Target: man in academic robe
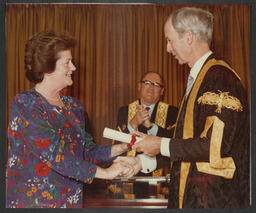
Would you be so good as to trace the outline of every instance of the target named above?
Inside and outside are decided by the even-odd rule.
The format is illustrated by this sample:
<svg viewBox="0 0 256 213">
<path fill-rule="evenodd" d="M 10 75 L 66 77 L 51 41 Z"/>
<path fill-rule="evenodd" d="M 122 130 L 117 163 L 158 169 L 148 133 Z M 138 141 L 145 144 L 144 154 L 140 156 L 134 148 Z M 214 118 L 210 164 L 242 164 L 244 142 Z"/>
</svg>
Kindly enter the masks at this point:
<svg viewBox="0 0 256 213">
<path fill-rule="evenodd" d="M 168 138 L 146 135 L 138 133 L 144 139 L 134 144 L 133 148 L 151 157 L 159 154 L 170 157 L 171 174 L 169 192 L 168 208 L 249 208 L 250 185 L 249 184 L 250 130 L 248 102 L 246 93 L 236 72 L 225 62 L 216 58 L 210 49 L 213 27 L 213 15 L 207 11 L 197 8 L 185 7 L 173 12 L 166 21 L 164 29 L 167 42 L 167 51 L 173 55 L 181 64 L 187 64 L 191 68 L 186 91 L 180 106 L 173 138 Z M 145 163 L 136 157 L 137 161 L 133 159 L 128 163 L 133 163 L 139 169 Z M 148 170 L 153 169 L 149 165 Z"/>
<path fill-rule="evenodd" d="M 164 93 L 164 82 L 161 75 L 156 72 L 148 72 L 143 75 L 138 83 L 137 87 L 139 98 L 126 106 L 120 107 L 118 112 L 117 127 L 120 131 L 127 133 L 131 133 L 135 131 L 139 131 L 145 133 L 145 134 L 156 135 L 163 137 L 170 137 L 173 135 L 174 125 L 176 121 L 178 111 L 177 107 L 168 104 L 160 100 Z M 151 158 L 142 153 L 136 153 L 135 150 L 131 150 L 124 154 L 130 156 L 137 156 L 142 161 L 147 164 L 139 171 L 135 169 L 136 176 L 151 176 L 156 177 L 165 176 L 170 173 L 169 164 L 169 158 L 161 155 L 160 154 L 155 157 Z M 119 192 L 118 188 L 123 188 L 123 194 L 122 196 L 130 198 L 145 198 L 149 196 L 149 186 L 147 182 L 134 182 L 136 183 L 110 184 L 108 188 L 114 192 L 114 197 L 118 196 L 115 191 Z M 156 187 L 156 191 L 154 195 L 158 198 L 165 198 L 168 194 L 168 189 L 165 183 L 158 183 Z M 146 165 L 156 164 L 156 159 L 158 159 L 157 169 L 152 172 L 152 170 L 147 170 L 148 166 Z"/>
<path fill-rule="evenodd" d="M 151 135 L 155 135 L 163 137 L 170 137 L 173 135 L 174 125 L 176 121 L 178 110 L 178 108 L 161 101 L 160 100 L 164 93 L 164 83 L 162 77 L 159 73 L 155 72 L 146 72 L 141 78 L 137 86 L 139 97 L 138 99 L 126 106 L 121 107 L 118 112 L 117 127 L 120 131 L 127 133 L 131 133 L 135 131 L 139 131 Z M 162 167 L 169 166 L 169 159 L 158 154 L 157 159 L 158 157 L 161 163 L 157 164 L 160 169 L 154 172 L 152 176 L 160 176 L 165 175 L 169 172 L 168 167 L 165 172 Z M 152 175 L 152 173 L 142 169 L 138 176 L 145 174 Z M 139 155 L 142 161 L 145 158 L 149 159 L 146 155 Z M 129 155 L 134 155 L 133 151 L 127 153 L 129 157 Z M 150 160 L 146 161 L 150 164 Z"/>
</svg>

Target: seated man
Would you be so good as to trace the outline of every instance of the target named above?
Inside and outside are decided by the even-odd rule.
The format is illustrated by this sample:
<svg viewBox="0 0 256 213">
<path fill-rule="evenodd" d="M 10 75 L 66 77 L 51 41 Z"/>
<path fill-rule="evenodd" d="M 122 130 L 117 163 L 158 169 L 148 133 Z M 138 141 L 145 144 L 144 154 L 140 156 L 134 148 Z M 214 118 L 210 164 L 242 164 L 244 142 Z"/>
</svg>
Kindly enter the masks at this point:
<svg viewBox="0 0 256 213">
<path fill-rule="evenodd" d="M 177 107 L 172 106 L 160 101 L 160 98 L 163 96 L 164 90 L 163 80 L 161 75 L 156 72 L 146 72 L 142 77 L 138 85 L 139 99 L 131 103 L 127 106 L 124 106 L 119 109 L 118 116 L 117 127 L 121 132 L 129 133 L 135 131 L 139 131 L 151 135 L 163 137 L 172 137 L 173 131 L 173 127 L 175 123 L 177 116 L 178 111 Z M 163 176 L 169 174 L 169 158 L 163 157 L 165 156 L 157 155 L 158 162 L 157 167 L 158 169 L 153 172 L 149 172 L 142 169 L 136 176 Z M 145 188 L 140 184 L 136 184 L 133 190 L 140 192 L 140 194 L 144 194 Z M 129 156 L 135 156 L 135 150 L 132 150 L 126 153 Z M 138 155 L 143 162 L 143 158 L 149 158 L 143 154 Z M 152 161 L 146 161 L 150 163 Z"/>
<path fill-rule="evenodd" d="M 177 107 L 172 106 L 160 101 L 160 99 L 164 93 L 164 89 L 163 80 L 160 74 L 155 72 L 147 72 L 142 76 L 141 80 L 138 84 L 139 99 L 133 102 L 126 106 L 120 108 L 118 114 L 117 128 L 122 132 L 129 133 L 135 131 L 139 131 L 151 135 L 156 135 L 162 137 L 171 137 L 173 133 L 173 126 L 176 120 L 178 111 Z M 126 154 L 133 155 L 130 151 Z M 169 162 L 165 165 L 169 167 Z M 147 170 L 142 172 L 147 173 Z M 160 164 L 159 167 L 163 167 Z"/>
<path fill-rule="evenodd" d="M 141 80 L 138 84 L 139 99 L 130 104 L 119 109 L 118 116 L 117 126 L 121 128 L 122 131 L 128 133 L 137 130 L 144 133 L 165 137 L 170 137 L 172 134 L 172 127 L 176 120 L 178 108 L 159 101 L 164 92 L 164 87 L 162 78 L 160 74 L 156 72 L 147 72 L 142 76 Z"/>
</svg>

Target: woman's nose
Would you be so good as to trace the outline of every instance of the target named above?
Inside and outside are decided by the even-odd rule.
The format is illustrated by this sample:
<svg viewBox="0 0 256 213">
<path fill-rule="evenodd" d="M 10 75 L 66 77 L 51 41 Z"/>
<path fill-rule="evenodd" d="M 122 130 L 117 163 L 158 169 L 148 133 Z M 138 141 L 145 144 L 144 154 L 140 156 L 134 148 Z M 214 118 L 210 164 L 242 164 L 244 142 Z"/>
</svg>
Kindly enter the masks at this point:
<svg viewBox="0 0 256 213">
<path fill-rule="evenodd" d="M 73 71 L 77 70 L 76 69 L 75 65 L 71 62 L 71 67 L 69 68 Z"/>
</svg>

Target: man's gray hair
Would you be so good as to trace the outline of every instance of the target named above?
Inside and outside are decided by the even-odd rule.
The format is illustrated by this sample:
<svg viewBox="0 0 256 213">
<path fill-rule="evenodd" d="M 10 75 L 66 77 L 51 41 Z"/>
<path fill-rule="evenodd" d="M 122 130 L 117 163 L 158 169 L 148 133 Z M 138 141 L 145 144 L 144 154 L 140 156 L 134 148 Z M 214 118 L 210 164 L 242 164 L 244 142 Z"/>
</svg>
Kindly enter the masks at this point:
<svg viewBox="0 0 256 213">
<path fill-rule="evenodd" d="M 186 31 L 192 31 L 199 41 L 203 42 L 207 42 L 210 45 L 212 39 L 213 27 L 213 21 L 214 17 L 213 17 L 212 13 L 209 12 L 205 10 L 199 8 L 189 7 L 185 7 L 175 11 L 169 16 L 167 21 L 172 21 L 173 28 L 174 28 L 179 35 L 181 39 Z"/>
</svg>

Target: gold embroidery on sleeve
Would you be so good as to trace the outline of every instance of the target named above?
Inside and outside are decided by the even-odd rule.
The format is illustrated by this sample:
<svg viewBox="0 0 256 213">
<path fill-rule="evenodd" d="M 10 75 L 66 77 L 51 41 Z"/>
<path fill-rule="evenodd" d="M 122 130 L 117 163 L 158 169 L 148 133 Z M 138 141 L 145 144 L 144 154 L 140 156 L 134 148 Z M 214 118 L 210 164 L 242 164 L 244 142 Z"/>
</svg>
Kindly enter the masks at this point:
<svg viewBox="0 0 256 213">
<path fill-rule="evenodd" d="M 229 92 L 223 92 L 219 90 L 218 89 L 219 94 L 218 94 L 211 92 L 206 92 L 196 101 L 200 104 L 215 105 L 217 106 L 217 109 L 214 111 L 217 113 L 221 113 L 221 109 L 224 108 L 230 109 L 238 112 L 243 110 L 243 108 L 241 102 L 235 97 L 229 95 Z"/>
</svg>

